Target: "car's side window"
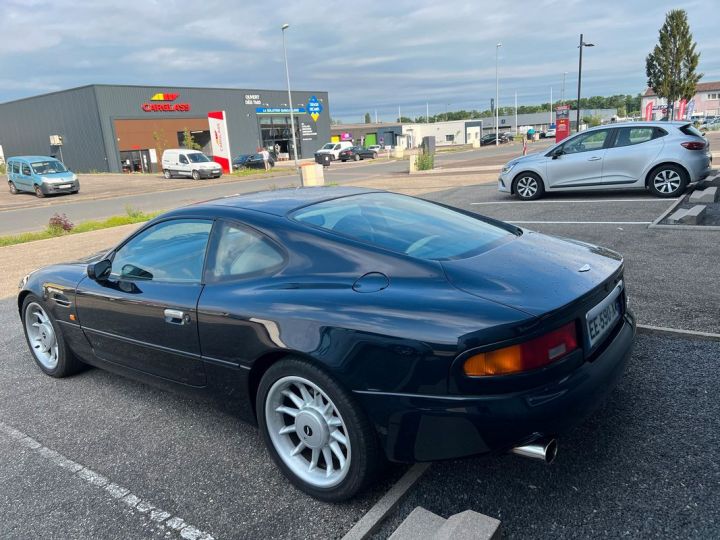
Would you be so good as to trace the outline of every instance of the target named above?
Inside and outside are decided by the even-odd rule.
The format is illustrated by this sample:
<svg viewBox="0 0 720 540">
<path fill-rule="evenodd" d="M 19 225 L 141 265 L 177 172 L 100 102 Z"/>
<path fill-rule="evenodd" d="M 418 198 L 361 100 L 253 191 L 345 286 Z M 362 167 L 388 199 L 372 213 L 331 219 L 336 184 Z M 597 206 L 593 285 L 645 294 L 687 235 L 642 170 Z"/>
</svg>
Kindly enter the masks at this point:
<svg viewBox="0 0 720 540">
<path fill-rule="evenodd" d="M 634 145 L 643 143 L 652 140 L 655 136 L 655 132 L 653 127 L 624 127 L 619 129 L 614 146 L 619 147 Z"/>
<path fill-rule="evenodd" d="M 22 164 L 22 174 L 25 176 L 31 176 L 32 174 L 29 165 L 25 164 Z"/>
<path fill-rule="evenodd" d="M 579 135 L 569 141 L 562 147 L 565 154 L 571 154 L 602 149 L 608 136 L 609 130 L 598 130 Z"/>
<path fill-rule="evenodd" d="M 184 164 L 188 164 L 188 160 L 185 155 L 180 155 L 179 160 L 180 163 Z"/>
<path fill-rule="evenodd" d="M 277 246 L 259 233 L 244 227 L 230 223 L 218 222 L 213 234 L 213 240 L 208 263 L 207 276 L 209 281 L 221 281 L 263 274 L 277 269 L 284 263 L 284 256 Z"/>
<path fill-rule="evenodd" d="M 130 240 L 117 251 L 113 258 L 111 275 L 120 279 L 149 280 L 167 282 L 201 282 L 206 250 L 213 222 L 208 220 L 186 219 L 179 219 L 161 222 L 145 230 Z"/>
</svg>

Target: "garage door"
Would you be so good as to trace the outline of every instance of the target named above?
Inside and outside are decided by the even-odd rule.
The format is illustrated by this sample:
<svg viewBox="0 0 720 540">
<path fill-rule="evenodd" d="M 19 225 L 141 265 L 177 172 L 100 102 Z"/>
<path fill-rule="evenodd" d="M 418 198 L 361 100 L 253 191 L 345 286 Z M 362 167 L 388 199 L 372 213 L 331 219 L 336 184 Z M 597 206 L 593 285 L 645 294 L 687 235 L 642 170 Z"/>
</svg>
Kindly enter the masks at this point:
<svg viewBox="0 0 720 540">
<path fill-rule="evenodd" d="M 367 133 L 365 137 L 365 146 L 367 147 L 373 145 L 377 145 L 377 134 L 375 133 Z"/>
</svg>

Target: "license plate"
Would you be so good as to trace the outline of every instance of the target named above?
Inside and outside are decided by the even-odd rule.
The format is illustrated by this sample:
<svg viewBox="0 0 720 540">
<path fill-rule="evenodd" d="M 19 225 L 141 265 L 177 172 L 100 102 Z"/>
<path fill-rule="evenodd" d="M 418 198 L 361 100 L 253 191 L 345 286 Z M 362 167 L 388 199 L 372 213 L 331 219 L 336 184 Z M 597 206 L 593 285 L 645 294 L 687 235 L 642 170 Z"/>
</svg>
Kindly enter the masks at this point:
<svg viewBox="0 0 720 540">
<path fill-rule="evenodd" d="M 618 320 L 621 314 L 620 296 L 623 289 L 623 282 L 621 281 L 610 294 L 586 314 L 587 340 L 589 348 L 593 348 L 598 342 L 602 340 Z"/>
<path fill-rule="evenodd" d="M 71 186 L 71 184 L 62 184 L 57 186 L 59 188 L 70 188 Z"/>
</svg>

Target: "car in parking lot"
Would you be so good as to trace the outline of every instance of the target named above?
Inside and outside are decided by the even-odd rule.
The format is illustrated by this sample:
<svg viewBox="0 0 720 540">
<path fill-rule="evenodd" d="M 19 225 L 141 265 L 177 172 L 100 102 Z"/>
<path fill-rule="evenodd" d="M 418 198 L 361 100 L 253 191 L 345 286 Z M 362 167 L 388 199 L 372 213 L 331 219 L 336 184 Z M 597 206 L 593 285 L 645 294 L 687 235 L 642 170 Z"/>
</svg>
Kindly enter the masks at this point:
<svg viewBox="0 0 720 540">
<path fill-rule="evenodd" d="M 343 150 L 349 148 L 353 146 L 352 142 L 348 141 L 341 141 L 339 142 L 330 142 L 323 145 L 320 149 L 315 152 L 315 156 L 326 154 L 330 155 L 332 160 L 336 160 L 339 159 L 339 153 Z"/>
<path fill-rule="evenodd" d="M 50 194 L 71 193 L 78 193 L 80 185 L 77 175 L 66 168 L 62 162 L 52 157 L 44 156 L 18 156 L 7 159 L 6 170 L 9 191 L 13 194 L 24 192 L 32 192 L 40 199 Z"/>
<path fill-rule="evenodd" d="M 496 133 L 491 133 L 483 136 L 480 140 L 480 145 L 482 146 L 494 144 L 496 143 Z M 499 144 L 503 144 L 508 142 L 511 140 L 504 136 L 501 132 L 498 136 L 498 140 Z"/>
<path fill-rule="evenodd" d="M 636 323 L 626 301 L 622 256 L 587 243 L 555 238 L 409 196 L 358 188 L 340 187 L 287 189 L 228 197 L 176 209 L 152 220 L 108 252 L 85 260 L 50 266 L 31 273 L 21 280 L 17 304 L 30 352 L 39 369 L 51 377 L 69 376 L 89 364 L 160 386 L 218 398 L 258 426 L 271 456 L 290 481 L 311 495 L 330 502 L 350 498 L 375 477 L 385 459 L 402 462 L 427 461 L 507 451 L 551 461 L 558 447 L 554 437 L 584 419 L 617 384 L 632 349 Z"/>
<path fill-rule="evenodd" d="M 254 154 L 244 154 L 237 157 L 232 161 L 233 169 L 236 170 L 244 168 L 252 168 L 263 169 L 265 168 L 263 158 L 259 152 Z M 270 167 L 275 167 L 275 161 L 271 153 L 268 162 Z"/>
<path fill-rule="evenodd" d="M 340 151 L 338 158 L 343 162 L 350 160 L 357 161 L 368 158 L 369 159 L 375 159 L 378 155 L 377 151 L 366 148 L 359 146 L 353 146 Z"/>
<path fill-rule="evenodd" d="M 367 148 L 378 153 L 382 150 L 382 147 L 383 146 L 375 144 L 377 145 L 369 145 Z"/>
<path fill-rule="evenodd" d="M 529 154 L 509 161 L 502 169 L 498 182 L 499 191 L 513 194 L 524 200 L 538 199 L 546 192 L 621 189 L 646 189 L 658 197 L 675 197 L 683 193 L 688 184 L 702 180 L 710 173 L 712 160 L 709 143 L 690 122 L 633 122 L 613 124 L 589 129 L 574 135 L 540 153 Z"/>
<path fill-rule="evenodd" d="M 205 154 L 197 150 L 181 148 L 182 149 L 169 149 L 164 151 L 161 160 L 163 175 L 167 180 L 175 176 L 183 176 L 190 177 L 195 180 L 203 178 L 219 178 L 222 174 L 222 166 L 218 163 L 212 160 Z"/>
</svg>

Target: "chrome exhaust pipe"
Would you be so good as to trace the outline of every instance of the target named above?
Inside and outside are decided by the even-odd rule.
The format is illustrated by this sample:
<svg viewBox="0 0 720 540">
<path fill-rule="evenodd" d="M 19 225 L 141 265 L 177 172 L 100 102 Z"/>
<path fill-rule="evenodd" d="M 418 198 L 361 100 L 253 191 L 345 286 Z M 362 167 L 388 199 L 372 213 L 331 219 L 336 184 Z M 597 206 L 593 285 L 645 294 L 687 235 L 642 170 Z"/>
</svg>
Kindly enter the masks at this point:
<svg viewBox="0 0 720 540">
<path fill-rule="evenodd" d="M 551 464 L 554 460 L 557 454 L 558 446 L 557 440 L 553 438 L 542 438 L 534 441 L 530 444 L 513 448 L 510 452 L 528 458 L 543 460 L 547 464 Z"/>
</svg>

